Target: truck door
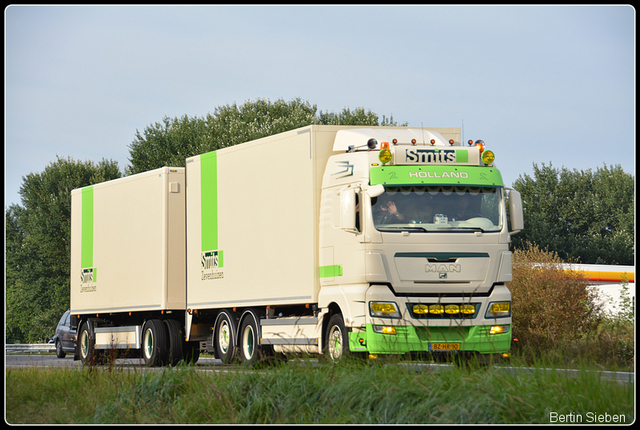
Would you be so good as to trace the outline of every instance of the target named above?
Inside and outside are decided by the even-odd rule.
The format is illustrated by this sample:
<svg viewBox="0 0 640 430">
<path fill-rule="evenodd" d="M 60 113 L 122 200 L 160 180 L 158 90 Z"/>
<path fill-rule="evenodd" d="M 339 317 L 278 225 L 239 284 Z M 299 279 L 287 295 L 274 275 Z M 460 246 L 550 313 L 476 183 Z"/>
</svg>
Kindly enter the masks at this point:
<svg viewBox="0 0 640 430">
<path fill-rule="evenodd" d="M 323 206 L 321 210 L 320 253 L 320 279 L 322 285 L 328 285 L 347 284 L 364 282 L 363 272 L 364 268 L 364 241 L 361 200 L 361 189 L 355 186 L 341 186 L 323 190 Z"/>
</svg>

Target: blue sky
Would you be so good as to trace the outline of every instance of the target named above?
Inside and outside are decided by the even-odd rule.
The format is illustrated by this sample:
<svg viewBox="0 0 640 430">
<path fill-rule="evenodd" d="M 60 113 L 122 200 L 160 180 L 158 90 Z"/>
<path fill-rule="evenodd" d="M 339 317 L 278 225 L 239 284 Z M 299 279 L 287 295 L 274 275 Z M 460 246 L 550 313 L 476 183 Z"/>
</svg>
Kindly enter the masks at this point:
<svg viewBox="0 0 640 430">
<path fill-rule="evenodd" d="M 203 116 L 221 106 L 260 98 L 273 100 L 302 98 L 326 112 L 363 107 L 412 126 L 464 127 L 464 139 L 482 139 L 496 154 L 496 162 L 509 186 L 523 174 L 532 175 L 534 163 L 583 170 L 618 165 L 635 176 L 635 9 L 626 6 L 173 6 L 11 6 L 5 9 L 5 206 L 20 203 L 19 190 L 24 175 L 41 171 L 58 156 L 84 160 L 113 159 L 124 170 L 135 133 L 167 116 Z"/>
</svg>

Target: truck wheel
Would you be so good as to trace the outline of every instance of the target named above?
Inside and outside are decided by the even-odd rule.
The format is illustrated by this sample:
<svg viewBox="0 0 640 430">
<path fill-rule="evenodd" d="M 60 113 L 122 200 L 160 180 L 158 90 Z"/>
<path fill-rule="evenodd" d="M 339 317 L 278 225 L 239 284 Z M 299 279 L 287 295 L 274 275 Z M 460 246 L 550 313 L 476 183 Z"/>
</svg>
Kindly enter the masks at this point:
<svg viewBox="0 0 640 430">
<path fill-rule="evenodd" d="M 183 357 L 183 332 L 181 324 L 178 321 L 171 319 L 164 321 L 167 327 L 169 344 L 169 348 L 168 363 L 173 366 L 177 365 L 181 361 Z"/>
<path fill-rule="evenodd" d="M 234 358 L 236 350 L 234 339 L 235 339 L 235 326 L 234 321 L 230 315 L 225 311 L 220 313 L 215 329 L 215 345 L 218 358 L 222 360 L 224 364 L 229 364 Z"/>
<path fill-rule="evenodd" d="M 243 322 L 240 331 L 240 339 L 239 351 L 244 364 L 250 366 L 254 366 L 260 358 L 261 350 L 259 343 L 258 330 L 257 324 L 254 317 L 252 315 L 248 315 Z"/>
<path fill-rule="evenodd" d="M 341 314 L 335 314 L 330 319 L 327 327 L 325 353 L 331 362 L 338 362 L 349 353 L 348 334 L 344 324 L 343 318 Z"/>
<path fill-rule="evenodd" d="M 78 341 L 77 348 L 79 353 L 79 357 L 83 364 L 88 365 L 95 364 L 96 359 L 97 355 L 95 349 L 95 345 L 93 344 L 93 340 L 90 333 L 88 323 L 83 323 L 78 337 Z"/>
<path fill-rule="evenodd" d="M 66 354 L 62 348 L 61 342 L 60 340 L 56 340 L 55 349 L 56 347 L 56 354 L 57 358 L 65 358 Z"/>
<path fill-rule="evenodd" d="M 152 319 L 146 322 L 143 331 L 142 356 L 147 367 L 152 367 L 164 365 L 167 361 L 168 357 L 168 337 L 166 327 L 162 320 Z"/>
</svg>

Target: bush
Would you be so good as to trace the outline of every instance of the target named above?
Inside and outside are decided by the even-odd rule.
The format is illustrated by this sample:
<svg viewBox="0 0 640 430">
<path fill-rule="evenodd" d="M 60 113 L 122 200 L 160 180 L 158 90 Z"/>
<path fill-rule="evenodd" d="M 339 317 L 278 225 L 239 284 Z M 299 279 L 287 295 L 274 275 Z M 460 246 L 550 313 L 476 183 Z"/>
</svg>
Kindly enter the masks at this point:
<svg viewBox="0 0 640 430">
<path fill-rule="evenodd" d="M 513 336 L 518 340 L 512 352 L 528 363 L 533 363 L 541 359 L 557 365 L 593 364 L 613 368 L 633 368 L 634 358 L 634 313 L 632 300 L 627 299 L 617 314 L 605 314 L 598 308 L 599 294 L 589 286 L 587 281 L 580 272 L 566 269 L 564 263 L 555 252 L 540 249 L 537 245 L 527 243 L 525 248 L 513 251 L 513 277 L 508 286 L 512 294 L 513 316 Z"/>
<path fill-rule="evenodd" d="M 535 347 L 543 347 L 549 344 L 573 340 L 592 329 L 599 320 L 595 303 L 597 297 L 596 292 L 589 288 L 587 281 L 580 272 L 565 269 L 562 262 L 555 252 L 544 251 L 529 243 L 524 250 L 515 250 L 513 256 L 513 280 L 508 286 L 512 294 L 514 335 L 523 344 Z"/>
</svg>

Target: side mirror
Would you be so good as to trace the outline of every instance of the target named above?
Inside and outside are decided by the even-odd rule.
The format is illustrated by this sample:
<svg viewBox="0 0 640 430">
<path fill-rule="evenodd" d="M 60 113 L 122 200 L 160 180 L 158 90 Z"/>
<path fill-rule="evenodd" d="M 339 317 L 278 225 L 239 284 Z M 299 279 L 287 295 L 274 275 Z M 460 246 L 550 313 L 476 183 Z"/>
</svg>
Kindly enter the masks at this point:
<svg viewBox="0 0 640 430">
<path fill-rule="evenodd" d="M 355 231 L 356 227 L 356 193 L 355 189 L 346 189 L 341 191 L 340 196 L 340 227 L 344 230 Z"/>
<path fill-rule="evenodd" d="M 517 191 L 513 189 L 509 189 L 508 197 L 509 201 L 510 222 L 512 231 L 508 232 L 513 235 L 517 233 L 524 229 L 524 224 L 522 203 L 521 194 Z"/>
</svg>

